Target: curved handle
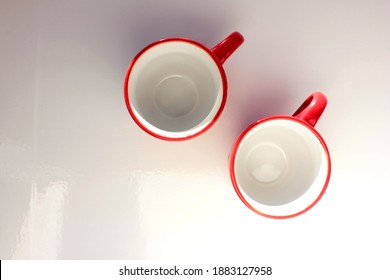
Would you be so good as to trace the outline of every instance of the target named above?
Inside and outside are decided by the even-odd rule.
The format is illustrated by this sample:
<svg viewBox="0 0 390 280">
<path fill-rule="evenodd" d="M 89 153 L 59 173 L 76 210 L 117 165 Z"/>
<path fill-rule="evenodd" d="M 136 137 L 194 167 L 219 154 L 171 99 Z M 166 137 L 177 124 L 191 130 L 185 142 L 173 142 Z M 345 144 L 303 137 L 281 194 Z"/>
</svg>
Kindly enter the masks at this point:
<svg viewBox="0 0 390 280">
<path fill-rule="evenodd" d="M 293 115 L 295 117 L 308 123 L 312 126 L 314 127 L 318 120 L 322 114 L 327 104 L 327 99 L 325 95 L 323 93 L 319 92 L 314 92 L 308 97 L 296 111 Z"/>
<path fill-rule="evenodd" d="M 238 32 L 234 32 L 231 34 L 218 44 L 211 49 L 211 50 L 217 57 L 220 61 L 222 65 L 230 55 L 244 42 L 244 37 Z"/>
</svg>

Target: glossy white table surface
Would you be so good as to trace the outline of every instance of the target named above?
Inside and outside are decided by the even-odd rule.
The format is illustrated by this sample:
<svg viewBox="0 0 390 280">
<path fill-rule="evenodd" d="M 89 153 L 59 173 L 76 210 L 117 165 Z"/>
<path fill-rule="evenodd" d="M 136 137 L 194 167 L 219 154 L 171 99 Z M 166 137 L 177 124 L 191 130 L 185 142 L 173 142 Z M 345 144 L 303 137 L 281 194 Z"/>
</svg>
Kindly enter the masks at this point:
<svg viewBox="0 0 390 280">
<path fill-rule="evenodd" d="M 390 249 L 390 171 L 390 1 L 384 1 L 172 1 L 97 1 L 1 0 L 0 8 L 0 259 L 156 259 L 223 260 L 248 259 L 278 267 L 283 270 L 314 272 L 331 268 L 339 275 L 384 276 L 387 254 Z M 246 42 L 224 63 L 229 85 L 228 99 L 224 112 L 215 126 L 196 139 L 178 143 L 165 142 L 151 137 L 140 129 L 129 116 L 123 99 L 123 81 L 128 64 L 141 48 L 158 39 L 169 37 L 189 37 L 212 47 L 233 31 L 240 31 Z M 316 127 L 327 143 L 332 157 L 332 175 L 327 191 L 321 201 L 304 215 L 288 220 L 271 220 L 253 213 L 243 205 L 235 193 L 229 177 L 228 156 L 233 143 L 243 129 L 258 119 L 277 114 L 291 115 L 310 93 L 318 90 L 328 95 L 328 106 Z"/>
</svg>

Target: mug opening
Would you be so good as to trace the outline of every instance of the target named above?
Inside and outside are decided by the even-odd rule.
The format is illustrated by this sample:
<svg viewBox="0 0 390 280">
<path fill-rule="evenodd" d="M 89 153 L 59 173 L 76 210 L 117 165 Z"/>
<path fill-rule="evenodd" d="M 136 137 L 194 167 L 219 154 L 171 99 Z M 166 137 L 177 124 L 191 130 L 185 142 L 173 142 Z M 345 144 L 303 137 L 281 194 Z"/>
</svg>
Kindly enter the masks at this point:
<svg viewBox="0 0 390 280">
<path fill-rule="evenodd" d="M 325 143 L 316 131 L 305 124 L 291 117 L 279 117 L 260 122 L 254 125 L 245 132 L 235 145 L 231 160 L 231 171 L 233 184 L 238 195 L 249 208 L 262 215 L 277 217 L 285 217 L 306 211 L 317 202 L 325 190 L 329 179 L 330 169 L 329 155 Z"/>
<path fill-rule="evenodd" d="M 138 124 L 150 133 L 170 138 L 186 137 L 200 132 L 212 124 L 221 112 L 226 100 L 226 80 L 223 70 L 208 50 L 188 41 L 176 39 L 160 42 L 146 49 L 132 64 L 127 84 L 127 96 L 129 100 L 128 108 Z"/>
</svg>

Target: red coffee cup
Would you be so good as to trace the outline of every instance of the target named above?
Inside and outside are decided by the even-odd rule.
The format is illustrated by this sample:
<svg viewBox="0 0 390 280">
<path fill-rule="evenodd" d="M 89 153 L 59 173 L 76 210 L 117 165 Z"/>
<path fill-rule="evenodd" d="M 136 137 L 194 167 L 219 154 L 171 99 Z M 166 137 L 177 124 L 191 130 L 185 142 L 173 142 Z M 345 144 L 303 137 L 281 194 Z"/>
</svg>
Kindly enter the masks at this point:
<svg viewBox="0 0 390 280">
<path fill-rule="evenodd" d="M 331 169 L 331 162 L 329 152 L 324 140 L 314 127 L 326 107 L 327 99 L 325 95 L 319 92 L 315 92 L 309 96 L 292 116 L 275 116 L 260 120 L 249 126 L 238 138 L 232 149 L 230 157 L 230 171 L 232 183 L 237 194 L 243 203 L 250 209 L 256 213 L 269 218 L 279 219 L 296 217 L 312 208 L 321 198 L 325 192 L 330 179 Z"/>
<path fill-rule="evenodd" d="M 211 127 L 220 116 L 225 106 L 227 95 L 227 78 L 222 65 L 229 56 L 243 43 L 244 39 L 240 33 L 234 32 L 214 47 L 210 49 L 200 43 L 193 40 L 182 38 L 172 38 L 160 40 L 149 45 L 137 54 L 130 64 L 125 78 L 124 89 L 124 94 L 126 105 L 131 116 L 137 125 L 149 134 L 162 140 L 177 141 L 190 139 L 203 133 Z"/>
</svg>

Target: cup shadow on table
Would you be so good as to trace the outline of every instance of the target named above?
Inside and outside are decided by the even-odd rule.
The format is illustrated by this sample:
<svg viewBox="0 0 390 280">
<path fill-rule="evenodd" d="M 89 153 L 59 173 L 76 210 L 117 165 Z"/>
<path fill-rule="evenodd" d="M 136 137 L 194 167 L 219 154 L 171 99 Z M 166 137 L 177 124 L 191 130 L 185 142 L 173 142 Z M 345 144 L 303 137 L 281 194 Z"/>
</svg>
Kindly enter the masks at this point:
<svg viewBox="0 0 390 280">
<path fill-rule="evenodd" d="M 235 30 L 230 30 L 230 26 L 228 16 L 222 13 L 219 15 L 214 14 L 212 18 L 208 12 L 207 15 L 203 9 L 191 9 L 184 5 L 171 9 L 161 6 L 161 12 L 154 12 L 160 7 L 153 7 L 154 11 L 150 11 L 148 4 L 145 3 L 144 12 L 134 13 L 130 17 L 119 20 L 122 23 L 118 27 L 123 36 L 121 43 L 122 48 L 119 50 L 124 59 L 131 59 L 142 49 L 149 44 L 161 39 L 173 37 L 182 37 L 195 40 L 211 48 L 218 43 L 228 35 Z M 158 2 L 154 4 L 160 5 Z"/>
<path fill-rule="evenodd" d="M 264 83 L 259 81 L 249 86 L 247 91 L 244 95 L 239 97 L 239 101 L 234 103 L 234 114 L 239 120 L 236 125 L 232 130 L 233 137 L 236 138 L 250 125 L 259 120 L 269 117 L 279 115 L 289 115 L 293 113 L 294 108 L 289 108 L 292 102 L 292 92 L 287 88 L 288 81 L 276 81 Z M 286 87 L 282 85 L 286 83 Z"/>
</svg>

